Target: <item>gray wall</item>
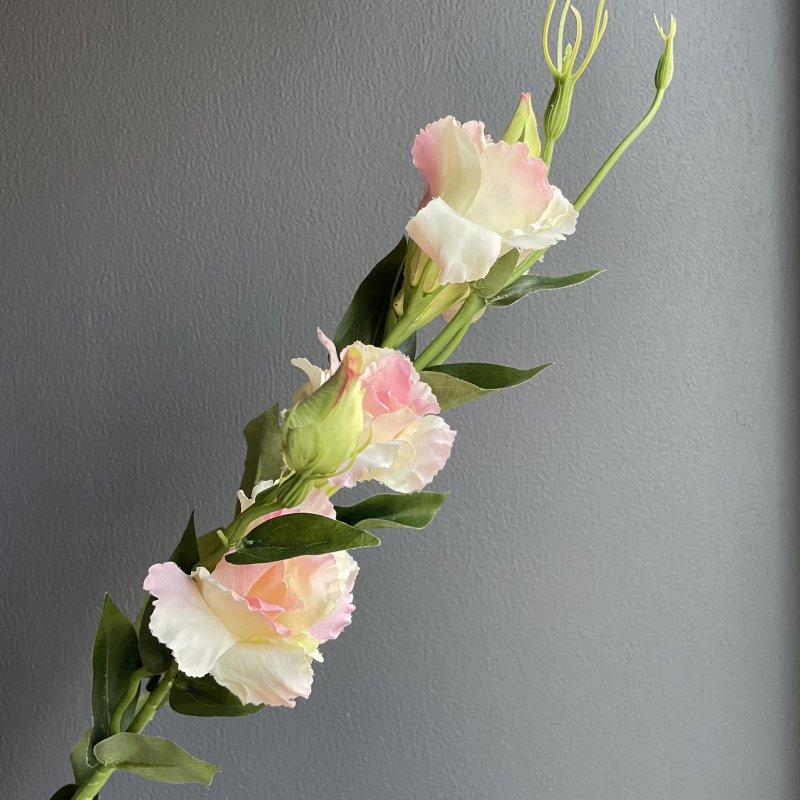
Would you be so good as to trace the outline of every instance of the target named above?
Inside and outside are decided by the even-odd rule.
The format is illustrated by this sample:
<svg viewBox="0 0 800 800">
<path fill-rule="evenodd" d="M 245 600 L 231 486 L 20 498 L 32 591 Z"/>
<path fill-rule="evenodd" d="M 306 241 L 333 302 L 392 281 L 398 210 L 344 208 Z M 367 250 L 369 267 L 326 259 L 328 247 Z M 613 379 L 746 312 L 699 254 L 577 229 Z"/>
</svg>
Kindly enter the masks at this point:
<svg viewBox="0 0 800 800">
<path fill-rule="evenodd" d="M 575 236 L 546 259 L 549 275 L 602 266 L 609 272 L 586 287 L 535 299 L 487 317 L 464 346 L 464 359 L 494 359 L 518 365 L 558 362 L 530 385 L 449 415 L 460 434 L 452 461 L 435 485 L 454 494 L 429 535 L 390 534 L 381 550 L 361 554 L 354 623 L 326 652 L 310 702 L 241 720 L 195 721 L 165 713 L 152 728 L 225 767 L 210 792 L 115 777 L 104 798 L 536 798 L 620 800 L 796 798 L 797 625 L 795 311 L 797 300 L 796 85 L 789 81 L 794 32 L 788 0 L 615 1 L 607 39 L 577 94 L 574 123 L 557 152 L 552 179 L 572 196 L 648 103 L 659 46 L 651 12 L 679 15 L 678 73 L 662 114 L 585 211 Z M 8 0 L 0 3 L 2 28 L 0 363 L 2 790 L 10 800 L 45 797 L 68 778 L 67 751 L 89 720 L 89 651 L 104 590 L 134 613 L 147 566 L 166 555 L 193 505 L 206 529 L 229 518 L 242 460 L 241 425 L 277 398 L 287 401 L 299 377 L 286 363 L 294 354 L 321 356 L 312 333 L 317 324 L 330 331 L 363 272 L 395 243 L 422 190 L 408 153 L 416 128 L 444 114 L 483 119 L 499 135 L 520 90 L 532 88 L 540 108 L 550 90 L 535 42 L 545 0 L 390 1 L 156 0 Z"/>
</svg>

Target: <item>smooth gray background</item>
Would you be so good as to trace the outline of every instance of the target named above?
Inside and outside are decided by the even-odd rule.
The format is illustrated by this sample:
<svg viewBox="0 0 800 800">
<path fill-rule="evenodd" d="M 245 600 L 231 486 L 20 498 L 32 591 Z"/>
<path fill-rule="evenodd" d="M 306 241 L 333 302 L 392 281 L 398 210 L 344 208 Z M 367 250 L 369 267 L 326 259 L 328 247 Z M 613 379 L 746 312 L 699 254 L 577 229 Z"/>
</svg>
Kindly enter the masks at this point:
<svg viewBox="0 0 800 800">
<path fill-rule="evenodd" d="M 239 720 L 191 720 L 165 712 L 152 728 L 224 767 L 211 791 L 114 778 L 103 798 L 556 798 L 560 800 L 747 800 L 797 797 L 798 623 L 796 406 L 797 204 L 795 28 L 789 1 L 614 0 L 606 41 L 576 94 L 573 123 L 557 151 L 551 179 L 573 198 L 613 145 L 647 107 L 660 46 L 651 12 L 678 14 L 677 74 L 662 113 L 583 213 L 578 232 L 549 256 L 541 271 L 556 275 L 603 265 L 609 272 L 584 287 L 532 299 L 486 318 L 463 347 L 463 359 L 493 359 L 517 365 L 558 362 L 531 384 L 448 415 L 459 435 L 453 458 L 435 485 L 454 494 L 427 535 L 389 534 L 381 550 L 361 554 L 354 623 L 325 653 L 310 701 Z M 532 89 L 540 111 L 550 88 L 536 42 L 545 0 L 307 1 L 8 0 L 0 3 L 2 34 L 0 353 L 0 505 L 2 509 L 2 790 L 8 800 L 44 798 L 69 777 L 67 751 L 89 721 L 89 651 L 104 590 L 134 614 L 148 565 L 167 556 L 193 505 L 204 529 L 228 520 L 242 464 L 242 424 L 277 399 L 287 402 L 301 376 L 287 365 L 294 354 L 323 358 L 312 333 L 317 323 L 330 332 L 360 278 L 397 240 L 423 189 L 408 154 L 416 129 L 443 114 L 482 119 L 499 136 L 521 90 Z"/>
</svg>

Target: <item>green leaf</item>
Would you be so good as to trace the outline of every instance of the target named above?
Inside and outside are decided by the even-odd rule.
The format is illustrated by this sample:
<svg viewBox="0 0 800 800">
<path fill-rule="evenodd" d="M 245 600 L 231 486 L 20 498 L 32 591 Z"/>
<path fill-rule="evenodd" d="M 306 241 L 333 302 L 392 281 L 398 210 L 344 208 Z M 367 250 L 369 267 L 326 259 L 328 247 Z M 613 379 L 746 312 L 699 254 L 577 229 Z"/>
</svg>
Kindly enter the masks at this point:
<svg viewBox="0 0 800 800">
<path fill-rule="evenodd" d="M 82 783 L 92 771 L 88 761 L 89 748 L 92 729 L 90 726 L 79 739 L 70 754 L 70 760 L 75 780 L 78 784 Z"/>
<path fill-rule="evenodd" d="M 247 446 L 245 465 L 240 488 L 247 496 L 251 496 L 254 485 L 262 480 L 277 479 L 283 467 L 281 431 L 279 422 L 280 416 L 279 406 L 276 404 L 248 423 L 243 431 Z"/>
<path fill-rule="evenodd" d="M 111 718 L 116 707 L 126 692 L 131 675 L 141 666 L 138 648 L 138 641 L 134 627 L 114 603 L 110 596 L 106 594 L 93 649 L 92 660 L 93 675 L 92 694 L 93 723 L 89 749 L 89 761 L 91 766 L 96 766 L 91 747 L 111 734 Z"/>
<path fill-rule="evenodd" d="M 231 692 L 226 688 L 221 686 L 209 675 L 202 678 L 192 678 L 179 673 L 172 686 L 169 697 L 169 703 L 172 709 L 178 713 L 191 716 L 210 717 L 218 716 L 229 717 L 249 715 L 263 709 L 262 705 L 244 704 Z"/>
<path fill-rule="evenodd" d="M 299 513 L 285 515 L 268 520 L 252 530 L 239 545 L 241 549 L 227 556 L 226 560 L 234 564 L 249 564 L 273 562 L 303 555 L 318 555 L 341 550 L 379 546 L 380 539 L 364 531 L 339 521 L 313 514 Z"/>
<path fill-rule="evenodd" d="M 197 759 L 172 742 L 163 738 L 123 732 L 102 741 L 95 745 L 94 752 L 98 761 L 104 765 L 131 772 L 145 779 L 172 784 L 192 783 L 210 785 L 218 768 L 207 762 Z"/>
<path fill-rule="evenodd" d="M 170 650 L 156 638 L 150 629 L 150 622 L 154 608 L 154 598 L 150 595 L 145 606 L 139 626 L 138 646 L 142 664 L 154 675 L 164 672 L 172 661 Z"/>
<path fill-rule="evenodd" d="M 511 305 L 528 294 L 544 290 L 554 290 L 574 286 L 589 280 L 606 270 L 591 270 L 571 275 L 559 277 L 548 277 L 534 274 L 524 275 L 505 288 L 501 290 L 487 301 L 489 305 L 504 306 Z"/>
<path fill-rule="evenodd" d="M 400 284 L 407 243 L 404 237 L 393 250 L 375 266 L 359 286 L 349 306 L 337 328 L 334 337 L 335 347 L 339 350 L 356 341 L 360 341 L 365 344 L 381 344 L 388 311 L 391 305 L 394 293 Z"/>
<path fill-rule="evenodd" d="M 485 277 L 472 284 L 474 293 L 486 300 L 493 297 L 502 290 L 510 278 L 517 265 L 519 253 L 516 249 L 512 249 L 501 257 L 494 263 Z"/>
<path fill-rule="evenodd" d="M 73 797 L 78 788 L 78 784 L 69 784 L 62 787 L 53 794 L 50 800 L 72 800 Z"/>
<path fill-rule="evenodd" d="M 192 511 L 186 527 L 178 544 L 171 555 L 169 560 L 177 564 L 185 573 L 190 574 L 199 561 L 199 553 L 196 533 L 194 511 Z"/>
<path fill-rule="evenodd" d="M 407 528 L 422 529 L 431 522 L 446 499 L 448 493 L 422 492 L 416 492 L 408 494 L 381 494 L 372 496 L 361 502 L 349 507 L 336 506 L 337 520 L 361 528 Z"/>
<path fill-rule="evenodd" d="M 464 363 L 460 364 L 445 364 L 428 368 L 421 373 L 422 380 L 429 384 L 443 411 L 451 409 L 498 390 L 523 383 L 550 365 L 546 364 L 526 370 L 522 370 L 506 366 L 483 363 Z"/>
</svg>

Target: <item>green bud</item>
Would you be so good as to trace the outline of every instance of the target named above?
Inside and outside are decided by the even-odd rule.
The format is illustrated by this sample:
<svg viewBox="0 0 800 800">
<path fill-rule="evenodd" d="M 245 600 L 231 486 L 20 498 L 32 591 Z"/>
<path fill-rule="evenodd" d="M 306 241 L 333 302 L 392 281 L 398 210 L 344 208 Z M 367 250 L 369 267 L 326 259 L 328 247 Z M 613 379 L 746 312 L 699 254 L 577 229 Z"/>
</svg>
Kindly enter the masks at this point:
<svg viewBox="0 0 800 800">
<path fill-rule="evenodd" d="M 522 142 L 528 145 L 530 157 L 538 158 L 541 153 L 541 144 L 538 131 L 538 124 L 532 106 L 530 93 L 526 92 L 522 94 L 516 110 L 507 128 L 502 137 L 502 141 L 511 144 Z"/>
<path fill-rule="evenodd" d="M 672 80 L 674 69 L 674 40 L 677 28 L 677 24 L 674 15 L 670 15 L 670 27 L 668 32 L 665 32 L 657 18 L 655 18 L 656 25 L 661 36 L 665 43 L 665 47 L 659 60 L 655 76 L 655 86 L 658 91 L 666 91 Z"/>
<path fill-rule="evenodd" d="M 548 141 L 555 142 L 563 134 L 570 116 L 571 105 L 574 92 L 574 80 L 570 78 L 556 79 L 554 88 L 549 100 L 544 116 L 543 125 L 545 136 Z"/>
<path fill-rule="evenodd" d="M 363 357 L 357 347 L 351 347 L 346 351 L 342 364 L 332 377 L 318 389 L 295 405 L 287 416 L 283 430 L 285 460 L 288 466 L 300 475 L 311 477 L 332 476 L 340 466 L 354 456 L 364 430 L 363 409 L 364 388 L 358 377 L 363 370 Z"/>
</svg>

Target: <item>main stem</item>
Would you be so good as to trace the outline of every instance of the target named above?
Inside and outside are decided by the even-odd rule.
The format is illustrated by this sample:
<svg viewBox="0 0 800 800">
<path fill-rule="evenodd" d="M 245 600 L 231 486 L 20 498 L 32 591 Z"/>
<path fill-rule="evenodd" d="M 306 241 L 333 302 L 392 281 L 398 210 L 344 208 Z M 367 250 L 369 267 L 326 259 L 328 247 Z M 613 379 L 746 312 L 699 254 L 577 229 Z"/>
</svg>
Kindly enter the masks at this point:
<svg viewBox="0 0 800 800">
<path fill-rule="evenodd" d="M 166 701 L 178 670 L 177 664 L 173 662 L 165 673 L 162 679 L 134 718 L 127 731 L 137 734 L 142 732 Z M 73 800 L 93 800 L 115 771 L 116 767 L 101 765 L 92 771 L 88 777 L 83 781 L 73 796 Z"/>
</svg>

